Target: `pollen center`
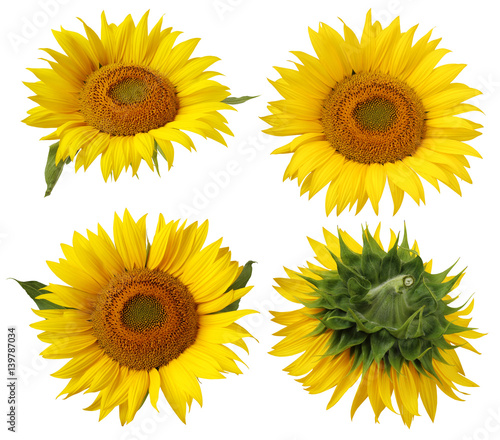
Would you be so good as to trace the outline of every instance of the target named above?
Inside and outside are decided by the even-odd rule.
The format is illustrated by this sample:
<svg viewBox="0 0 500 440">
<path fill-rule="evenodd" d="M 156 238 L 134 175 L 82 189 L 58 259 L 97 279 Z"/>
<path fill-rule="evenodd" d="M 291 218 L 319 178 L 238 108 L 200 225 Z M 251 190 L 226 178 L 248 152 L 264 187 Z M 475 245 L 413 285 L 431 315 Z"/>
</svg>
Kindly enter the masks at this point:
<svg viewBox="0 0 500 440">
<path fill-rule="evenodd" d="M 378 73 L 360 73 L 351 76 L 338 83 L 325 100 L 323 104 L 321 121 L 323 125 L 326 138 L 336 150 L 348 159 L 364 164 L 395 162 L 414 153 L 421 143 L 425 133 L 425 110 L 415 91 L 402 81 L 389 75 Z"/>
<path fill-rule="evenodd" d="M 176 278 L 161 271 L 145 269 L 137 269 L 115 276 L 98 297 L 96 307 L 92 315 L 93 330 L 100 346 L 107 355 L 121 364 L 135 370 L 148 370 L 166 365 L 195 342 L 198 328 L 198 321 L 195 302 L 187 287 Z"/>
<path fill-rule="evenodd" d="M 111 64 L 102 67 L 94 72 L 86 79 L 85 84 L 80 93 L 80 110 L 86 122 L 100 131 L 118 136 L 130 136 L 161 127 L 174 120 L 179 108 L 179 103 L 175 89 L 168 79 L 157 72 L 143 66 L 123 64 Z"/>
<path fill-rule="evenodd" d="M 138 294 L 137 295 L 129 299 L 125 304 L 122 311 L 122 323 L 131 330 L 138 332 L 160 326 L 166 321 L 166 314 L 161 302 L 157 300 L 154 296 Z"/>
<path fill-rule="evenodd" d="M 118 104 L 131 104 L 144 101 L 147 96 L 147 84 L 143 80 L 135 78 L 128 78 L 124 80 L 119 82 L 112 86 L 109 90 L 109 96 Z"/>
</svg>

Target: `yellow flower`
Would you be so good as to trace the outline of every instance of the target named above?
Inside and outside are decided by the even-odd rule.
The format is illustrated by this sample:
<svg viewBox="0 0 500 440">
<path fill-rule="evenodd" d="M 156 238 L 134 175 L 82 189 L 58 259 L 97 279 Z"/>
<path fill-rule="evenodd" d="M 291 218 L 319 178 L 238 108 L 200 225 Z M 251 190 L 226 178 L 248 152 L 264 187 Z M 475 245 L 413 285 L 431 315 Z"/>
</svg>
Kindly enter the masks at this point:
<svg viewBox="0 0 500 440">
<path fill-rule="evenodd" d="M 232 135 L 219 111 L 234 108 L 222 101 L 229 96 L 228 88 L 211 79 L 219 73 L 205 70 L 219 59 L 213 56 L 190 58 L 200 39 L 191 39 L 175 45 L 176 38 L 182 33 L 168 28 L 162 30 L 162 18 L 148 34 L 148 12 L 144 15 L 136 27 L 130 15 L 120 25 L 108 24 L 103 11 L 100 37 L 82 21 L 87 37 L 62 29 L 54 35 L 66 55 L 50 49 L 42 49 L 54 59 L 48 62 L 51 68 L 30 69 L 40 81 L 26 84 L 36 95 L 30 98 L 39 105 L 29 111 L 30 116 L 23 121 L 29 125 L 46 128 L 56 128 L 55 132 L 41 139 L 60 140 L 54 164 L 67 160 L 74 160 L 77 171 L 82 165 L 85 169 L 101 154 L 101 171 L 105 180 L 112 174 L 115 181 L 124 168 L 131 167 L 135 176 L 143 159 L 153 171 L 158 152 L 164 156 L 170 169 L 174 158 L 173 141 L 191 150 L 195 148 L 191 139 L 185 132 L 192 132 L 227 145 L 220 132 Z"/>
<path fill-rule="evenodd" d="M 234 360 L 241 360 L 226 344 L 230 343 L 247 350 L 243 337 L 252 336 L 234 321 L 255 311 L 234 309 L 237 303 L 252 287 L 241 287 L 242 267 L 232 260 L 229 248 L 221 248 L 221 239 L 203 248 L 208 230 L 208 222 L 186 226 L 178 221 L 166 223 L 161 215 L 153 242 L 147 242 L 145 216 L 136 223 L 126 210 L 123 221 L 115 215 L 114 228 L 114 243 L 100 225 L 97 234 L 88 231 L 88 239 L 75 232 L 73 246 L 61 245 L 66 259 L 48 263 L 53 272 L 68 285 L 50 284 L 42 290 L 49 292 L 37 297 L 63 307 L 34 311 L 45 320 L 32 324 L 35 329 L 44 330 L 38 337 L 51 345 L 41 353 L 47 359 L 70 359 L 68 363 L 52 376 L 71 380 L 61 393 L 68 397 L 83 391 L 99 393 L 94 402 L 87 410 L 100 410 L 100 420 L 118 406 L 122 424 L 130 422 L 148 395 L 152 405 L 156 409 L 160 389 L 180 419 L 185 423 L 186 409 L 194 399 L 201 405 L 203 400 L 198 378 L 213 379 L 224 378 L 223 372 L 242 373 Z"/>
<path fill-rule="evenodd" d="M 431 31 L 412 45 L 417 25 L 402 33 L 398 17 L 384 30 L 378 21 L 372 24 L 371 12 L 368 12 L 361 40 L 344 24 L 344 37 L 322 22 L 317 33 L 309 29 L 310 38 L 318 58 L 302 52 L 292 52 L 299 60 L 295 69 L 276 68 L 282 78 L 271 82 L 284 99 L 270 103 L 269 109 L 272 115 L 261 118 L 273 127 L 263 131 L 276 136 L 297 136 L 288 144 L 274 151 L 275 154 L 293 154 L 283 178 L 297 179 L 302 194 L 309 192 L 309 199 L 327 185 L 326 210 L 328 215 L 336 207 L 338 214 L 357 203 L 357 214 L 369 199 L 376 214 L 387 181 L 394 201 L 394 214 L 400 207 L 406 192 L 418 203 L 425 202 L 423 186 L 419 176 L 439 190 L 439 180 L 461 195 L 458 178 L 472 183 L 466 168 L 470 165 L 465 155 L 480 157 L 478 153 L 466 143 L 480 134 L 476 130 L 480 125 L 455 115 L 480 109 L 463 102 L 481 93 L 465 85 L 452 82 L 466 65 L 460 63 L 436 66 L 448 50 L 436 48 L 440 40 L 430 40 Z"/>
<path fill-rule="evenodd" d="M 274 321 L 284 326 L 276 335 L 285 337 L 274 348 L 272 354 L 279 356 L 301 355 L 284 370 L 295 376 L 303 376 L 298 380 L 312 394 L 336 388 L 326 409 L 335 405 L 345 393 L 361 379 L 352 404 L 351 416 L 368 397 L 377 423 L 381 413 L 386 407 L 395 412 L 392 394 L 404 422 L 409 428 L 418 411 L 418 397 L 433 421 L 437 405 L 437 388 L 454 399 L 461 400 L 455 393 L 455 384 L 471 387 L 478 386 L 466 378 L 456 351 L 460 347 L 477 352 L 465 338 L 477 338 L 483 335 L 467 327 L 471 319 L 463 318 L 472 311 L 473 301 L 464 309 L 449 306 L 459 296 L 451 297 L 450 292 L 457 287 L 464 272 L 452 277 L 447 275 L 451 268 L 437 274 L 431 274 L 431 262 L 424 264 L 420 257 L 417 243 L 410 249 L 405 232 L 402 243 L 391 230 L 391 242 L 388 252 L 384 251 L 379 237 L 380 225 L 374 236 L 364 229 L 362 246 L 346 233 L 339 230 L 338 238 L 324 229 L 326 245 L 310 239 L 310 243 L 321 266 L 310 263 L 298 272 L 286 269 L 289 278 L 278 278 L 276 290 L 288 300 L 303 305 L 300 309 L 289 312 L 274 312 Z"/>
</svg>

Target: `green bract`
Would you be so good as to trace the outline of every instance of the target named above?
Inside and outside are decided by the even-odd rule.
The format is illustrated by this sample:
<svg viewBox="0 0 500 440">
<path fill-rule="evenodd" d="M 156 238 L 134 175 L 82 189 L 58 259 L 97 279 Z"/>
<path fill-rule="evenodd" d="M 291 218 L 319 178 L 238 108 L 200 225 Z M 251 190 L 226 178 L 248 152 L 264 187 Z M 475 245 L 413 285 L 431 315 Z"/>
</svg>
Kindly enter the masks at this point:
<svg viewBox="0 0 500 440">
<path fill-rule="evenodd" d="M 363 232 L 363 249 L 361 254 L 351 251 L 339 233 L 340 257 L 330 252 L 337 265 L 337 270 L 313 270 L 321 279 L 302 276 L 315 287 L 312 295 L 318 299 L 304 303 L 307 307 L 325 309 L 313 316 L 320 322 L 312 334 L 320 334 L 329 329 L 334 330 L 324 356 L 335 356 L 350 348 L 354 359 L 353 371 L 362 363 L 365 372 L 373 361 L 379 362 L 383 360 L 387 373 L 392 367 L 399 373 L 403 362 L 411 362 L 421 374 L 437 376 L 432 363 L 433 359 L 446 363 L 438 350 L 456 348 L 445 340 L 444 335 L 462 332 L 471 329 L 454 324 L 445 317 L 461 309 L 448 306 L 454 300 L 447 296 L 459 280 L 463 271 L 448 280 L 447 275 L 453 266 L 438 274 L 431 274 L 425 271 L 424 263 L 416 251 L 409 248 L 406 231 L 400 245 L 398 237 L 390 250 L 385 252 L 366 228 Z"/>
</svg>

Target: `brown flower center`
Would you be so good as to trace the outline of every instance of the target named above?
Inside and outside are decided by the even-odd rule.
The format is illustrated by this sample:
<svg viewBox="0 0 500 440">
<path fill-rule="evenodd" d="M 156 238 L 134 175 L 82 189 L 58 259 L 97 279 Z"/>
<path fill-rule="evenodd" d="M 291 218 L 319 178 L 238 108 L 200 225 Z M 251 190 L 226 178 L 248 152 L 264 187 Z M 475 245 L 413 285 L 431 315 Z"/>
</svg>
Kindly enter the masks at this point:
<svg viewBox="0 0 500 440">
<path fill-rule="evenodd" d="M 336 150 L 350 160 L 365 164 L 395 162 L 414 153 L 420 144 L 425 134 L 425 110 L 415 91 L 402 81 L 389 75 L 369 72 L 352 75 L 337 84 L 324 101 L 321 120 L 323 125 L 326 138 Z"/>
<path fill-rule="evenodd" d="M 118 136 L 129 136 L 161 127 L 174 120 L 179 108 L 179 103 L 175 89 L 168 79 L 158 73 L 144 66 L 121 64 L 111 64 L 102 67 L 89 75 L 80 94 L 80 109 L 85 120 L 88 124 L 103 132 Z"/>
<path fill-rule="evenodd" d="M 136 269 L 115 276 L 99 296 L 92 317 L 93 329 L 99 344 L 106 354 L 121 364 L 136 370 L 147 370 L 160 367 L 169 363 L 195 342 L 198 328 L 198 320 L 195 302 L 187 287 L 176 278 L 159 270 Z"/>
</svg>

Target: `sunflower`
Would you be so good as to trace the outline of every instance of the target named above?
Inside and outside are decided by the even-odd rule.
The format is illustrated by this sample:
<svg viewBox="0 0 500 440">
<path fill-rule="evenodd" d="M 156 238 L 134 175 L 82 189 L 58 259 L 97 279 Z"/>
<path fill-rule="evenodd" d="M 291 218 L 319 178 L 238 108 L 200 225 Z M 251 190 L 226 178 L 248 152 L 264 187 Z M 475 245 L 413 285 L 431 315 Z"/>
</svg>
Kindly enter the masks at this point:
<svg viewBox="0 0 500 440">
<path fill-rule="evenodd" d="M 174 157 L 173 141 L 191 150 L 195 148 L 192 140 L 185 132 L 192 132 L 226 145 L 221 133 L 232 134 L 219 110 L 230 110 L 234 108 L 222 101 L 229 96 L 228 88 L 211 79 L 219 73 L 205 70 L 219 59 L 213 56 L 190 58 L 200 39 L 194 38 L 175 45 L 180 32 L 162 28 L 162 18 L 148 34 L 148 12 L 144 15 L 136 27 L 130 15 L 119 25 L 108 24 L 103 11 L 100 37 L 82 21 L 87 37 L 64 29 L 52 32 L 66 55 L 51 49 L 42 49 L 54 59 L 48 62 L 51 68 L 28 69 L 41 81 L 26 84 L 36 95 L 30 98 L 39 105 L 29 111 L 30 116 L 23 121 L 29 125 L 57 130 L 41 139 L 58 140 L 57 153 L 52 160 L 54 166 L 62 162 L 75 160 L 75 167 L 86 169 L 100 154 L 102 175 L 106 181 L 111 174 L 116 181 L 124 168 L 131 166 L 134 176 L 137 172 L 142 159 L 154 171 L 159 151 L 171 168 Z"/>
<path fill-rule="evenodd" d="M 337 237 L 324 229 L 326 245 L 310 239 L 310 243 L 321 266 L 310 263 L 298 272 L 286 269 L 289 278 L 276 278 L 278 292 L 288 300 L 303 305 L 300 309 L 288 312 L 273 312 L 275 322 L 286 327 L 275 334 L 286 337 L 273 348 L 272 354 L 279 356 L 301 355 L 285 369 L 289 374 L 302 377 L 297 379 L 313 395 L 336 387 L 326 409 L 331 408 L 361 378 L 351 409 L 351 418 L 362 403 L 368 398 L 374 411 L 376 423 L 381 413 L 386 407 L 395 412 L 392 398 L 393 392 L 403 421 L 409 428 L 418 411 L 419 396 L 430 418 L 434 420 L 437 404 L 437 388 L 458 401 L 456 384 L 471 387 L 478 386 L 465 377 L 456 349 L 461 347 L 478 353 L 465 338 L 479 338 L 481 334 L 468 327 L 470 320 L 463 317 L 473 310 L 473 300 L 466 308 L 449 306 L 458 296 L 453 297 L 449 294 L 459 283 L 464 271 L 454 276 L 448 276 L 451 268 L 436 274 L 431 273 L 431 262 L 424 264 L 420 256 L 417 243 L 410 249 L 405 231 L 402 242 L 391 230 L 391 243 L 387 252 L 383 248 L 379 237 L 380 225 L 373 237 L 367 229 L 363 231 L 363 246 L 359 245 L 351 236 L 340 230 Z"/>
<path fill-rule="evenodd" d="M 466 65 L 460 63 L 436 66 L 448 50 L 436 48 L 440 40 L 431 40 L 431 31 L 412 45 L 417 25 L 402 33 L 398 17 L 384 30 L 378 21 L 372 24 L 371 12 L 368 12 L 361 40 L 344 24 L 344 37 L 322 22 L 317 33 L 310 29 L 309 33 L 317 58 L 302 52 L 292 52 L 301 63 L 294 63 L 297 69 L 275 68 L 282 78 L 271 82 L 284 99 L 270 103 L 269 109 L 272 114 L 261 119 L 273 126 L 263 132 L 278 136 L 296 136 L 291 142 L 272 153 L 279 154 L 293 153 L 283 179 L 297 179 L 302 194 L 309 192 L 309 199 L 329 183 L 326 199 L 327 216 L 336 207 L 338 215 L 349 205 L 350 210 L 357 202 L 357 214 L 369 199 L 376 214 L 387 180 L 394 204 L 394 214 L 400 208 L 405 192 L 418 204 L 426 201 L 420 176 L 439 190 L 439 181 L 461 195 L 459 182 L 456 177 L 472 183 L 466 168 L 470 166 L 466 156 L 481 156 L 465 142 L 478 136 L 480 125 L 455 115 L 480 109 L 463 102 L 481 93 L 463 84 L 452 82 Z"/>
<path fill-rule="evenodd" d="M 99 393 L 87 410 L 100 410 L 100 421 L 118 405 L 122 425 L 131 422 L 148 395 L 153 407 L 157 408 L 160 389 L 179 418 L 185 423 L 186 403 L 190 409 L 193 398 L 202 405 L 202 395 L 198 379 L 224 378 L 223 372 L 242 373 L 235 360 L 242 362 L 237 355 L 224 344 L 230 343 L 247 350 L 243 337 L 252 336 L 234 321 L 255 311 L 237 309 L 238 300 L 252 288 L 245 286 L 251 272 L 251 261 L 244 268 L 231 259 L 230 250 L 221 247 L 221 239 L 203 248 L 208 230 L 208 223 L 187 225 L 172 221 L 168 223 L 160 216 L 153 243 L 147 242 L 145 216 L 136 223 L 126 210 L 123 221 L 115 215 L 113 232 L 115 244 L 100 225 L 97 234 L 88 231 L 88 239 L 75 232 L 73 246 L 61 245 L 66 259 L 48 263 L 50 268 L 66 285 L 48 284 L 35 300 L 51 302 L 35 313 L 44 320 L 31 325 L 42 332 L 38 337 L 51 345 L 41 353 L 46 359 L 71 359 L 52 376 L 71 380 L 60 394 L 68 397 L 83 391 Z"/>
</svg>

